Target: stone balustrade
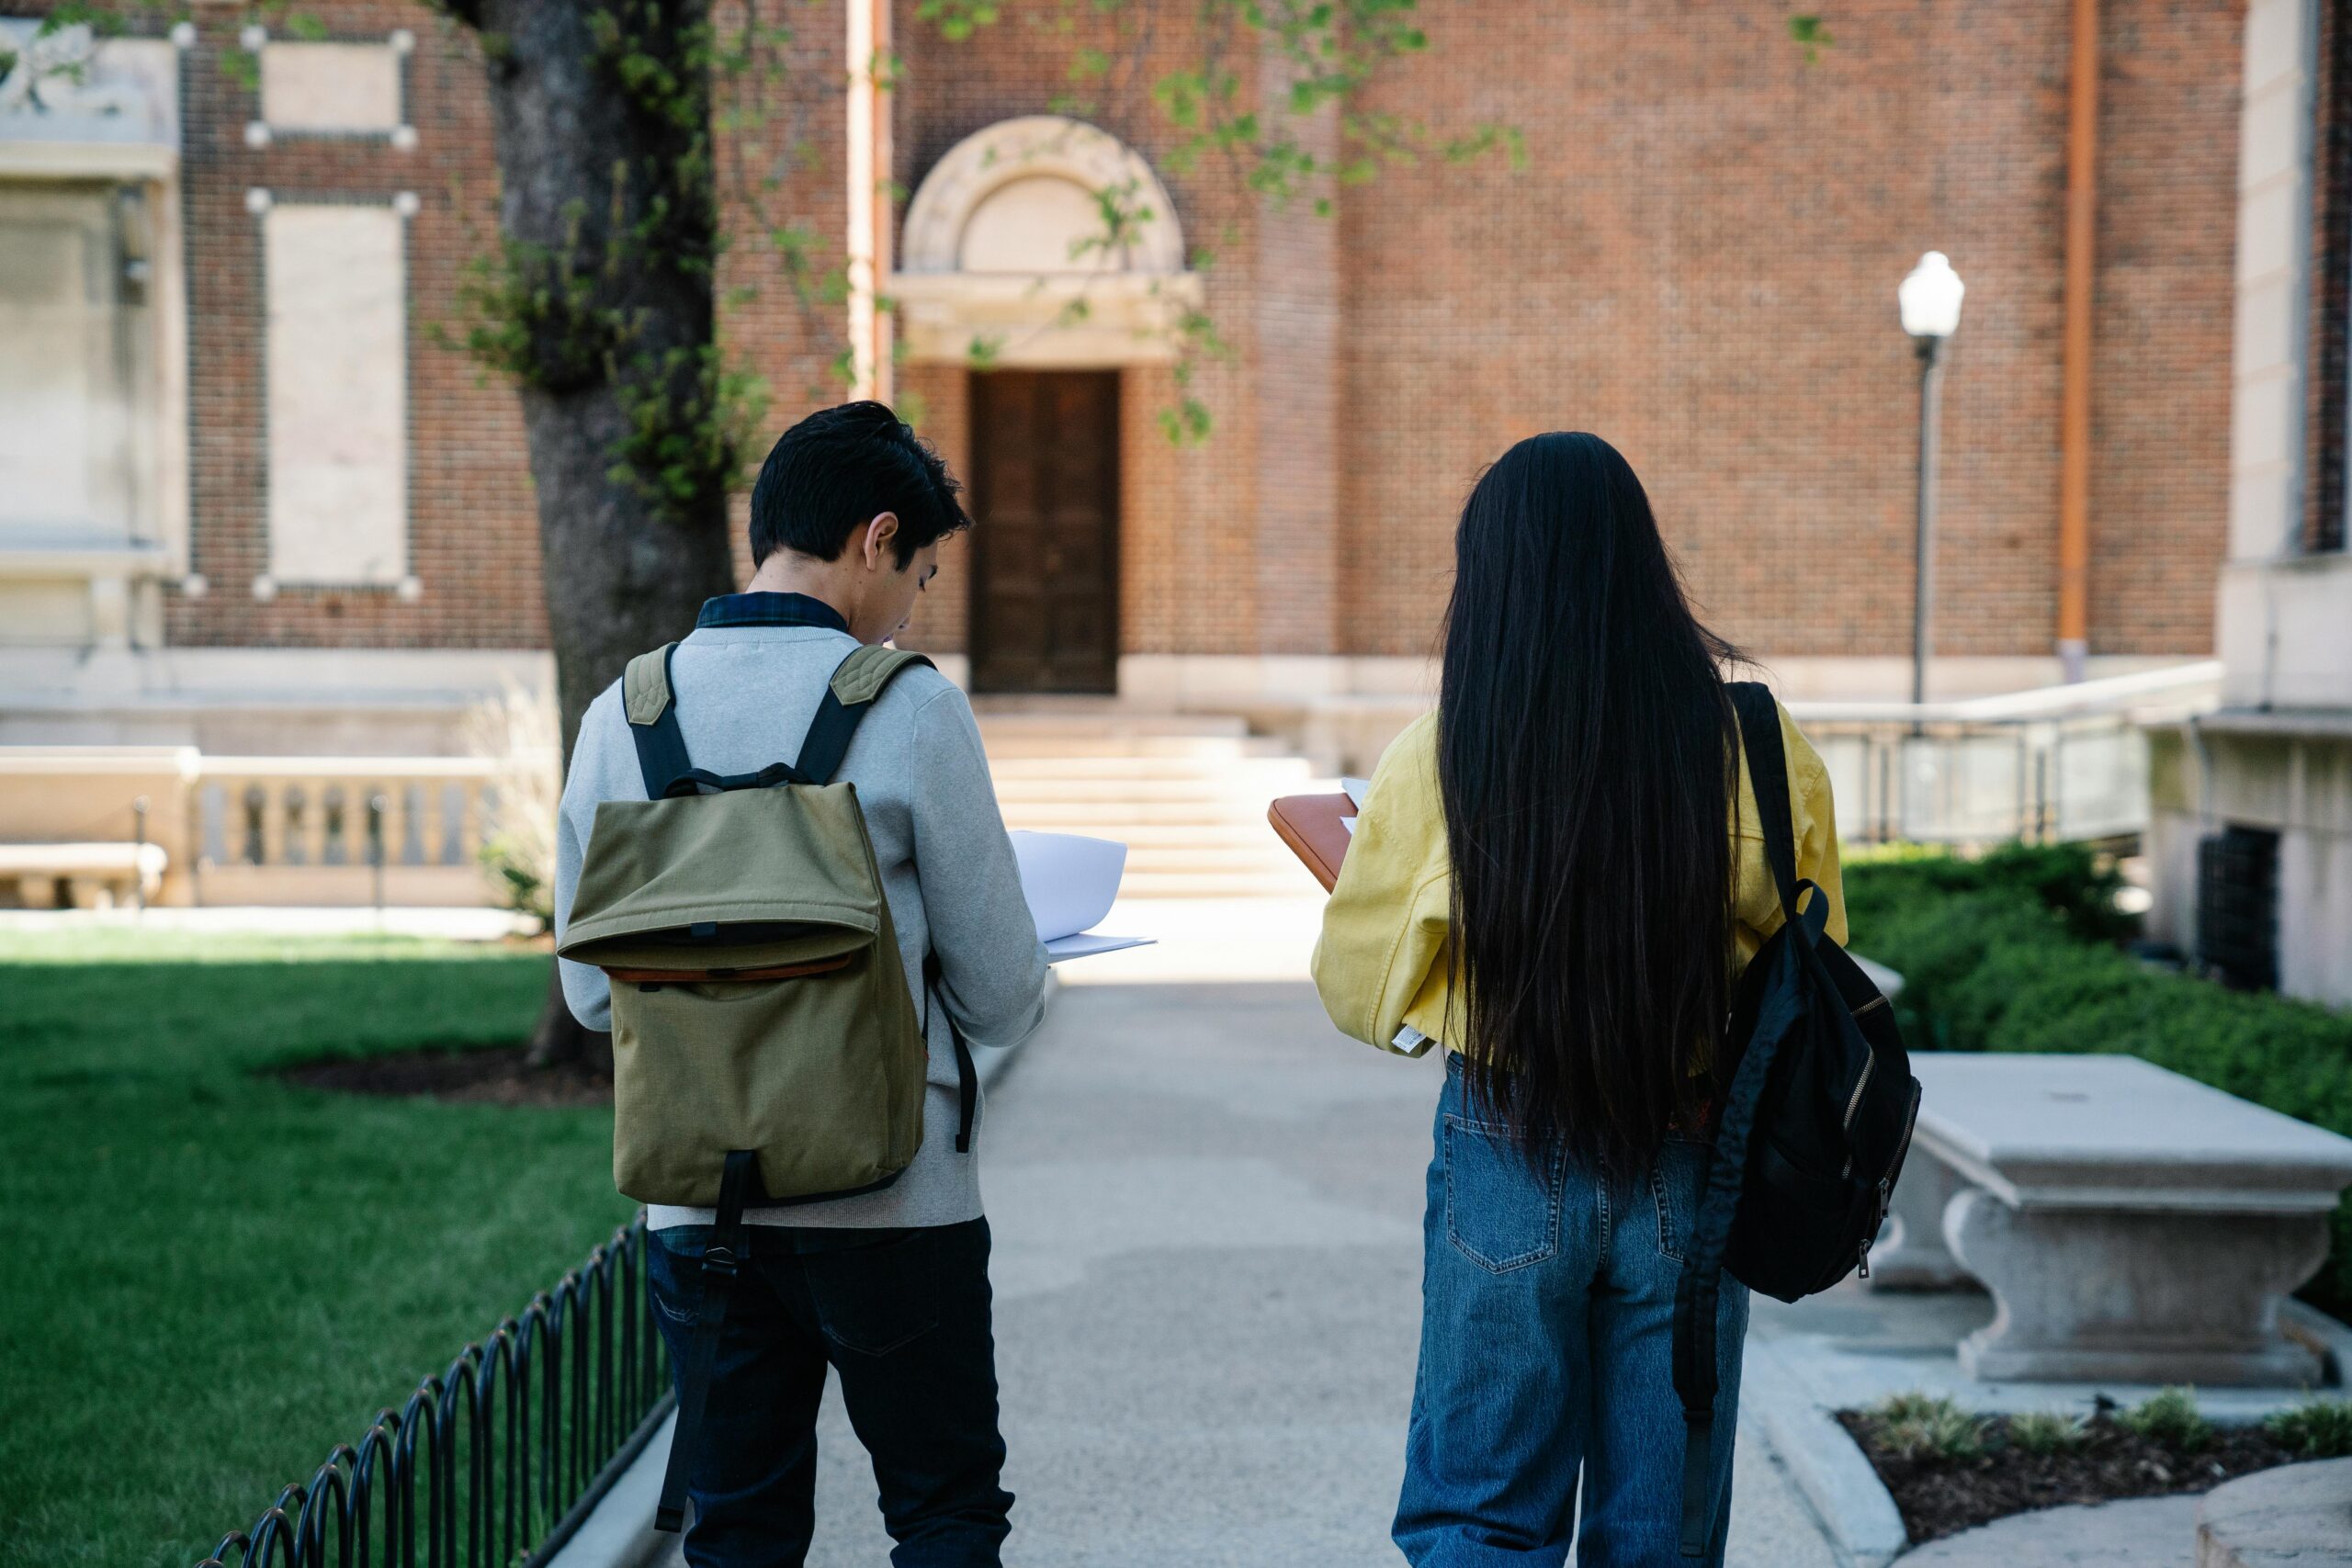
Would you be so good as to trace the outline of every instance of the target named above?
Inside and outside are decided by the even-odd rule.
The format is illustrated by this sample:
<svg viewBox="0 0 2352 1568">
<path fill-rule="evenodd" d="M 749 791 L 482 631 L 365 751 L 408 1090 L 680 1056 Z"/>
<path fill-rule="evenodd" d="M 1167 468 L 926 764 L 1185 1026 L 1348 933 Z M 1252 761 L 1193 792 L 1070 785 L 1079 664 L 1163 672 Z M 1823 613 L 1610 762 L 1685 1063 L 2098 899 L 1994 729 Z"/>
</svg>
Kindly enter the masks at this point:
<svg viewBox="0 0 2352 1568">
<path fill-rule="evenodd" d="M 374 901 L 380 872 L 382 901 L 392 904 L 475 904 L 488 896 L 476 852 L 496 829 L 496 763 L 471 758 L 353 759 L 206 758 L 187 796 L 187 840 L 196 851 L 194 899 L 212 904 L 350 904 Z"/>
<path fill-rule="evenodd" d="M 164 868 L 149 901 L 170 905 L 478 905 L 490 901 L 492 891 L 477 858 L 481 846 L 499 829 L 501 778 L 514 779 L 513 764 L 481 757 L 213 757 L 188 747 L 0 747 L 0 846 L 148 845 L 160 852 Z M 54 903 L 73 879 L 46 880 L 30 893 L 0 870 L 0 898 L 39 907 Z"/>
</svg>

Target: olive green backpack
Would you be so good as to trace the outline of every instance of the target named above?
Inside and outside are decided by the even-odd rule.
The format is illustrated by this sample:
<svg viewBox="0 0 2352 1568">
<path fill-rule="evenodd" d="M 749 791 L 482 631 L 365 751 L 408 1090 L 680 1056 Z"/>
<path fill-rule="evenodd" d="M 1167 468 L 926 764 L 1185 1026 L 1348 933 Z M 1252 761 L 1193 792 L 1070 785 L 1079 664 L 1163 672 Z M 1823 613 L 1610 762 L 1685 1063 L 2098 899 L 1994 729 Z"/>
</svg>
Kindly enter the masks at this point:
<svg viewBox="0 0 2352 1568">
<path fill-rule="evenodd" d="M 888 648 L 859 648 L 836 669 L 797 761 L 726 777 L 690 765 L 668 671 L 674 643 L 628 663 L 622 694 L 649 799 L 599 804 L 559 954 L 602 968 L 611 980 L 616 1116 L 615 1181 L 624 1194 L 648 1203 L 718 1208 L 718 1222 L 704 1258 L 702 1308 L 682 1382 L 679 1424 L 657 1524 L 678 1529 L 685 1476 L 732 1277 L 742 1255 L 741 1213 L 747 1206 L 801 1203 L 876 1190 L 897 1179 L 922 1145 L 928 1053 L 854 785 L 832 781 L 862 716 L 901 669 L 928 660 Z M 964 1096 L 956 1148 L 968 1151 L 978 1078 L 961 1032 L 952 1029 Z M 938 966 L 925 960 L 925 1014 Z"/>
</svg>

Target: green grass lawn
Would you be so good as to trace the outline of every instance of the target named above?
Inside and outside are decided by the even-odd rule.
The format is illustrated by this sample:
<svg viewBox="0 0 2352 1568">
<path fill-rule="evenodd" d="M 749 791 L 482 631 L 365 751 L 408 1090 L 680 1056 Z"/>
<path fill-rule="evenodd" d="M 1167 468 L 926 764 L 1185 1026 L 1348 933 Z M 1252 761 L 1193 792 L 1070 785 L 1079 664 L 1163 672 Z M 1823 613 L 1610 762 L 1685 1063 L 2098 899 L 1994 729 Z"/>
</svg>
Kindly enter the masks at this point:
<svg viewBox="0 0 2352 1568">
<path fill-rule="evenodd" d="M 547 979 L 543 954 L 390 938 L 304 939 L 107 932 L 0 936 L 0 1562 L 187 1568 L 345 1441 L 582 1258 L 632 1210 L 610 1186 L 610 1112 L 361 1099 L 294 1088 L 266 1071 L 291 1060 L 450 1043 L 513 1043 L 526 1034 Z"/>
</svg>

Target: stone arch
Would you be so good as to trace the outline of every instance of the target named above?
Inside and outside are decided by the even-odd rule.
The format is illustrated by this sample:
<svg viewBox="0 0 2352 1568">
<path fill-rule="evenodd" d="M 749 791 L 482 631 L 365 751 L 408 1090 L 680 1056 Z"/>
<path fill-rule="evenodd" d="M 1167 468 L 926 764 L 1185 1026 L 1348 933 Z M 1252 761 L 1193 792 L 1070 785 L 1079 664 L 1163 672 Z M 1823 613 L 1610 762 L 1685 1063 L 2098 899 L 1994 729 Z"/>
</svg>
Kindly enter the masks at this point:
<svg viewBox="0 0 2352 1568">
<path fill-rule="evenodd" d="M 901 270 L 910 274 L 987 274 L 1127 273 L 1168 276 L 1184 272 L 1184 251 L 1180 221 L 1166 190 L 1143 157 L 1099 128 L 1059 115 L 1034 115 L 998 122 L 961 141 L 924 176 L 909 207 L 903 230 Z M 1110 227 L 1102 209 L 1105 199 L 1134 219 L 1115 245 L 1102 243 Z"/>
<path fill-rule="evenodd" d="M 973 363 L 982 357 L 1005 366 L 1100 367 L 1173 359 L 1179 323 L 1204 298 L 1200 277 L 1186 271 L 1182 227 L 1166 189 L 1142 156 L 1101 129 L 1066 117 L 1036 114 L 997 122 L 958 142 L 924 176 L 908 207 L 890 288 L 908 358 L 918 362 Z"/>
</svg>

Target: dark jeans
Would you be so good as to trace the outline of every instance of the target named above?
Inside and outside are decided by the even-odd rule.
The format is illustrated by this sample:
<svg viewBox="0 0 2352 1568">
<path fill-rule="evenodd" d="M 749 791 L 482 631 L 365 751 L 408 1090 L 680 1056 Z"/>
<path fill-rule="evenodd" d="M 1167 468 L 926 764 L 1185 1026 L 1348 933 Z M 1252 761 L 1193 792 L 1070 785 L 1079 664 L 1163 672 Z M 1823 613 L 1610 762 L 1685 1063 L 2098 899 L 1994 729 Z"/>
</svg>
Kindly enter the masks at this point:
<svg viewBox="0 0 2352 1568">
<path fill-rule="evenodd" d="M 828 1364 L 839 1371 L 846 1413 L 871 1457 L 896 1568 L 997 1568 L 1013 1497 L 998 1483 L 1005 1451 L 998 1426 L 985 1218 L 952 1225 L 902 1229 L 838 1229 L 749 1225 L 746 1262 L 733 1285 L 689 1490 L 695 1515 L 684 1547 L 692 1568 L 802 1563 L 814 1530 L 815 1427 Z M 698 1261 L 711 1227 L 696 1225 L 658 1230 L 650 1255 L 655 1316 L 676 1368 L 685 1363 L 702 1284 Z"/>
</svg>

